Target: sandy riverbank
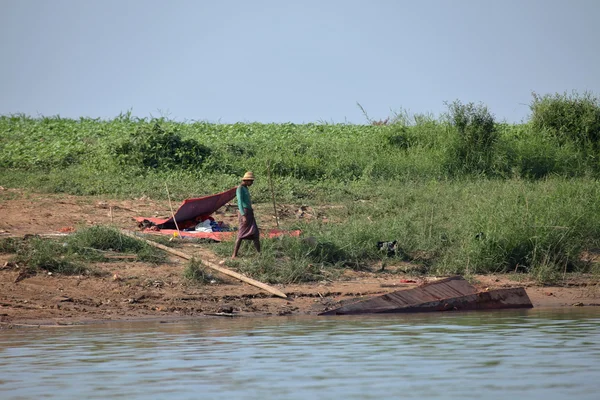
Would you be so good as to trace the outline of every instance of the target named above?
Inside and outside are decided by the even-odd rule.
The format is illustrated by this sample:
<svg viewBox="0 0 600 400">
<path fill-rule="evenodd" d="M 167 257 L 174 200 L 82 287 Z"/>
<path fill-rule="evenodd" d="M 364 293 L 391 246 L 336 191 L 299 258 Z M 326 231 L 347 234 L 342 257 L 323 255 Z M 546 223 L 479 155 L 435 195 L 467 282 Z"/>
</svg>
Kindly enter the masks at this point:
<svg viewBox="0 0 600 400">
<path fill-rule="evenodd" d="M 19 279 L 20 269 L 8 262 L 11 256 L 7 254 L 0 254 L 0 322 L 3 327 L 22 324 L 68 325 L 92 321 L 129 320 L 148 318 L 200 317 L 220 313 L 247 316 L 314 315 L 347 301 L 379 295 L 404 288 L 412 287 L 436 277 L 417 277 L 391 273 L 349 271 L 337 280 L 293 285 L 273 285 L 288 295 L 288 300 L 274 297 L 259 289 L 229 278 L 224 278 L 221 284 L 194 285 L 182 278 L 186 261 L 173 256 L 165 265 L 153 265 L 126 259 L 96 265 L 105 274 L 100 277 L 38 274 Z M 32 194 L 14 190 L 2 190 L 0 194 L 0 233 L 4 235 L 21 236 L 28 234 L 57 233 L 66 228 L 99 224 L 110 224 L 131 230 L 136 226 L 131 217 L 141 215 L 168 215 L 168 204 L 147 199 L 115 201 L 98 198 L 60 195 Z M 473 277 L 472 281 L 479 289 L 524 286 L 535 307 L 567 307 L 600 305 L 600 284 L 592 277 L 569 277 L 560 286 L 540 286 L 515 275 L 486 275 Z M 186 243 L 180 250 L 197 257 L 218 261 L 208 245 Z M 233 223 L 235 214 L 223 211 L 218 218 Z M 262 226 L 268 228 L 272 221 L 260 221 Z"/>
</svg>

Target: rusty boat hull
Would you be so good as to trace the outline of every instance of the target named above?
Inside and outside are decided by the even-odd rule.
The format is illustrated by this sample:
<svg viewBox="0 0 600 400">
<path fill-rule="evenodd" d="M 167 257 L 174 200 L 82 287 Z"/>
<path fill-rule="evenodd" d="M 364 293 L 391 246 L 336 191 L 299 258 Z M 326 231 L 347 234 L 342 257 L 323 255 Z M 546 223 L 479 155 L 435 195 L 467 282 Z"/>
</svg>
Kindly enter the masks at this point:
<svg viewBox="0 0 600 400">
<path fill-rule="evenodd" d="M 397 313 L 439 312 L 444 311 L 488 310 L 507 309 L 534 308 L 524 288 L 520 287 L 482 291 L 478 291 L 461 276 L 456 276 L 425 284 L 411 289 L 396 291 L 369 299 L 353 303 L 320 313 L 319 315 L 343 315 Z"/>
</svg>

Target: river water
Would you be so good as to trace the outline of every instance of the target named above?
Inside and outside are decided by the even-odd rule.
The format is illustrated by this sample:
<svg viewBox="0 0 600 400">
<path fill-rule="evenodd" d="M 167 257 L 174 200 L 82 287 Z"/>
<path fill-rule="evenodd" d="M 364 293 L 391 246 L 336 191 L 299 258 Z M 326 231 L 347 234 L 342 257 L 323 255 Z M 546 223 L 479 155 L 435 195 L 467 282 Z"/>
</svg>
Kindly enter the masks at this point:
<svg viewBox="0 0 600 400">
<path fill-rule="evenodd" d="M 431 399 L 600 399 L 600 309 L 587 309 L 510 311 L 347 317 L 202 319 L 176 322 L 144 322 L 96 324 L 65 328 L 16 329 L 0 331 L 0 399 L 379 399 L 386 398 Z"/>
</svg>

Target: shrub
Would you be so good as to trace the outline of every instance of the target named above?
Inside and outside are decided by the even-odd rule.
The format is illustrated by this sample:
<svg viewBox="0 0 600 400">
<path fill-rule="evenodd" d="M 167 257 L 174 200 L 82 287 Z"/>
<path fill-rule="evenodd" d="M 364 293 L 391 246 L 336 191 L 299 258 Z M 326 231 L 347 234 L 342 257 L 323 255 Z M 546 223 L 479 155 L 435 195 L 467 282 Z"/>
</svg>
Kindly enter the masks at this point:
<svg viewBox="0 0 600 400">
<path fill-rule="evenodd" d="M 557 93 L 553 95 L 548 94 L 541 96 L 533 92 L 533 100 L 530 106 L 532 112 L 531 120 L 534 130 L 541 132 L 546 132 L 557 138 L 563 143 L 570 141 L 583 148 L 591 146 L 597 149 L 600 139 L 600 99 L 587 92 L 581 95 L 574 91 L 571 95 L 565 93 L 561 94 Z"/>
<path fill-rule="evenodd" d="M 456 166 L 466 172 L 480 172 L 487 173 L 491 172 L 493 164 L 493 151 L 499 137 L 494 120 L 494 116 L 490 113 L 485 105 L 472 103 L 464 104 L 457 100 L 452 103 L 448 104 L 450 123 L 456 130 L 458 134 L 458 141 L 455 148 Z"/>
<path fill-rule="evenodd" d="M 200 167 L 211 153 L 211 149 L 196 141 L 189 139 L 184 139 L 175 131 L 166 131 L 159 122 L 155 122 L 152 128 L 148 130 L 146 125 L 140 128 L 125 141 L 118 145 L 114 151 L 114 155 L 121 164 L 135 166 L 147 169 L 159 169 L 163 170 L 174 169 L 190 169 Z"/>
</svg>

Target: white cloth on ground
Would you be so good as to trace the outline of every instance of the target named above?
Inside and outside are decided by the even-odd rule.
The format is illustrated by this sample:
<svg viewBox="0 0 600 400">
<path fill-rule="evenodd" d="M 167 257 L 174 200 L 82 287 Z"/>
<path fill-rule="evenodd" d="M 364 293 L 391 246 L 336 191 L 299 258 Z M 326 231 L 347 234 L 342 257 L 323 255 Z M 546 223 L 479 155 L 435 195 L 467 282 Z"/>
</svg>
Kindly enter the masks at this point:
<svg viewBox="0 0 600 400">
<path fill-rule="evenodd" d="M 196 231 L 203 232 L 213 232 L 213 230 L 211 226 L 211 220 L 209 219 L 207 219 L 201 222 L 196 225 L 194 230 Z"/>
</svg>

